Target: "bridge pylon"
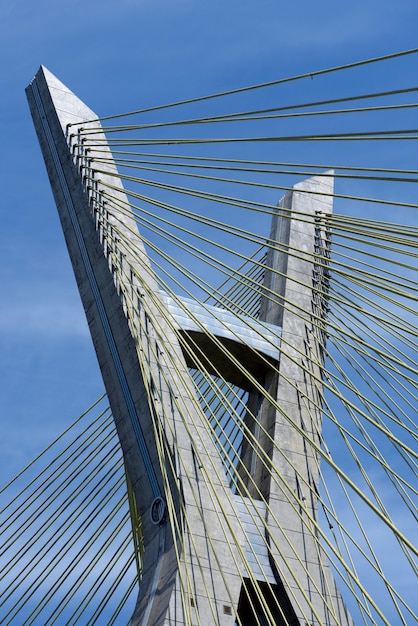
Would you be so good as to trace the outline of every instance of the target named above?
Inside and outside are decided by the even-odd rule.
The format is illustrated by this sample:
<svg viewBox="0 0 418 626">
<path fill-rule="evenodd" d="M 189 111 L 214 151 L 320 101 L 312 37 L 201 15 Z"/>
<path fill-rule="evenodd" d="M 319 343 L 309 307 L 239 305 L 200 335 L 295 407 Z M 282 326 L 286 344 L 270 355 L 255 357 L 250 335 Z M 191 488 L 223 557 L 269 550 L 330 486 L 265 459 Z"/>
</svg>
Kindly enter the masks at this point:
<svg viewBox="0 0 418 626">
<path fill-rule="evenodd" d="M 332 202 L 332 172 L 300 183 L 282 199 L 273 218 L 258 320 L 164 293 L 137 230 L 137 226 L 98 116 L 43 66 L 26 91 L 83 304 L 140 516 L 143 548 L 138 598 L 131 624 L 144 626 L 301 624 L 352 625 L 326 560 L 317 532 L 322 393 L 321 381 L 326 337 L 327 286 Z M 248 390 L 247 412 L 242 425 L 243 436 L 234 491 L 227 480 L 219 450 L 198 399 L 190 368 L 201 369 Z M 101 150 L 100 168 L 95 167 L 94 151 L 84 145 L 93 141 Z"/>
</svg>

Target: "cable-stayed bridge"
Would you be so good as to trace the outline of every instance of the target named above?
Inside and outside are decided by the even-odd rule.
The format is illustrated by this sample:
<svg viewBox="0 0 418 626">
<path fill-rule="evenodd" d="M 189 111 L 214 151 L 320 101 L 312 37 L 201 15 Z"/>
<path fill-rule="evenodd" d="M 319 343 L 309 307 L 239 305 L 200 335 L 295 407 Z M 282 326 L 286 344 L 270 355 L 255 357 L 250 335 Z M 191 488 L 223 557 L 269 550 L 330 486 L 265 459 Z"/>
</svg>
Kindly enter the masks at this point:
<svg viewBox="0 0 418 626">
<path fill-rule="evenodd" d="M 246 156 L 260 144 L 380 141 L 404 143 L 415 138 L 410 129 L 323 131 L 317 119 L 365 115 L 372 109 L 386 115 L 409 111 L 414 88 L 324 99 L 290 106 L 169 119 L 168 114 L 199 102 L 182 103 L 101 120 L 43 67 L 28 88 L 28 96 L 111 406 L 102 398 L 72 429 L 4 491 L 2 624 L 128 623 L 145 624 L 330 624 L 414 622 L 414 598 L 398 571 L 413 580 L 416 569 L 412 530 L 415 517 L 416 436 L 415 415 L 416 363 L 416 230 L 407 219 L 394 219 L 402 210 L 416 216 L 416 205 L 403 200 L 345 191 L 356 184 L 393 185 L 402 191 L 417 178 L 414 170 L 281 162 Z M 299 135 L 272 134 L 272 123 L 303 124 Z M 235 94 L 219 94 L 212 99 L 221 102 Z M 356 68 L 335 68 L 329 72 L 345 72 Z M 372 106 L 357 105 L 367 97 Z M 16 487 L 30 475 L 28 486 Z M 157 112 L 160 122 L 148 121 Z"/>
</svg>

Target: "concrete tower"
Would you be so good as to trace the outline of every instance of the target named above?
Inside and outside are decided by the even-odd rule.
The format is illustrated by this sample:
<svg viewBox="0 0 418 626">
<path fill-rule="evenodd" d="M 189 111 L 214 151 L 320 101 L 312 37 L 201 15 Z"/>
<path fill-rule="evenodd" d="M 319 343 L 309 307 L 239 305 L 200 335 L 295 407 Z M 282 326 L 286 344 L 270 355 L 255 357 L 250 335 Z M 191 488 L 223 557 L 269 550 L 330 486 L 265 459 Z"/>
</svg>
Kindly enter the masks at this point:
<svg viewBox="0 0 418 626">
<path fill-rule="evenodd" d="M 125 459 L 141 517 L 144 549 L 139 593 L 132 624 L 146 626 L 288 624 L 352 624 L 310 523 L 316 519 L 319 461 L 315 446 L 319 444 L 321 425 L 321 373 L 325 333 L 327 270 L 324 251 L 329 250 L 327 219 L 331 211 L 332 178 L 328 175 L 301 183 L 283 199 L 273 220 L 267 264 L 259 326 L 215 307 L 199 307 L 198 303 L 177 302 L 160 291 L 112 159 L 101 166 L 100 177 L 95 174 L 88 151 L 83 149 L 83 139 L 90 136 L 111 156 L 97 116 L 45 68 L 41 68 L 27 90 L 28 99 Z M 249 400 L 245 426 L 257 444 L 243 446 L 239 468 L 240 488 L 234 495 L 226 479 L 219 454 L 208 429 L 206 417 L 197 400 L 188 367 L 197 365 L 191 345 L 226 379 L 249 389 Z M 111 203 L 104 198 L 103 186 L 114 189 Z M 255 377 L 272 402 L 249 382 Z M 235 363 L 247 363 L 248 380 Z M 312 288 L 319 281 L 323 297 L 316 296 Z M 281 330 L 281 346 L 271 344 Z M 124 240 L 123 255 L 116 242 Z M 276 364 L 273 372 L 267 363 Z"/>
</svg>

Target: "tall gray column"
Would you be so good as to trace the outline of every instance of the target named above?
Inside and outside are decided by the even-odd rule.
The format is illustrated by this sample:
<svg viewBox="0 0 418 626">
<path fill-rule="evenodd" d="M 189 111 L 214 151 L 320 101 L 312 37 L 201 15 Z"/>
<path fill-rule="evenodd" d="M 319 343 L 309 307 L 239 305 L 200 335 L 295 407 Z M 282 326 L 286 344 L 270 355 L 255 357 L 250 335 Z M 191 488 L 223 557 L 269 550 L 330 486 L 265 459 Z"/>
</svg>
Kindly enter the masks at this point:
<svg viewBox="0 0 418 626">
<path fill-rule="evenodd" d="M 90 169 L 88 152 L 84 151 L 80 129 L 84 125 L 96 142 L 102 142 L 101 150 L 108 150 L 97 116 L 45 68 L 41 68 L 27 90 L 27 96 L 46 165 L 79 289 L 141 517 L 144 542 L 144 555 L 138 600 L 132 623 L 143 626 L 181 626 L 185 624 L 214 624 L 233 626 L 241 585 L 240 547 L 236 540 L 240 535 L 237 515 L 219 457 L 209 434 L 205 416 L 192 396 L 193 386 L 175 333 L 163 303 L 144 248 L 139 242 L 136 225 L 123 191 L 115 191 L 111 202 L 107 206 L 101 197 L 103 181 L 119 190 L 123 187 L 113 164 L 104 165 L 99 180 Z M 116 259 L 112 249 L 114 240 L 112 228 L 128 241 L 135 254 Z M 201 468 L 211 468 L 210 481 Z M 124 211 L 115 210 L 118 204 Z"/>
<path fill-rule="evenodd" d="M 242 489 L 253 497 L 268 502 L 266 518 L 270 557 L 282 592 L 283 608 L 289 623 L 340 625 L 352 623 L 319 544 L 314 522 L 318 521 L 319 456 L 311 441 L 320 447 L 322 394 L 322 377 L 326 332 L 328 277 L 328 263 L 331 233 L 328 221 L 332 211 L 333 182 L 332 171 L 297 184 L 282 198 L 272 222 L 264 283 L 264 295 L 261 300 L 260 319 L 281 326 L 280 358 L 276 372 L 268 373 L 263 383 L 267 394 L 253 392 L 249 398 L 246 425 L 257 441 L 257 445 L 243 444 L 240 472 Z"/>
</svg>

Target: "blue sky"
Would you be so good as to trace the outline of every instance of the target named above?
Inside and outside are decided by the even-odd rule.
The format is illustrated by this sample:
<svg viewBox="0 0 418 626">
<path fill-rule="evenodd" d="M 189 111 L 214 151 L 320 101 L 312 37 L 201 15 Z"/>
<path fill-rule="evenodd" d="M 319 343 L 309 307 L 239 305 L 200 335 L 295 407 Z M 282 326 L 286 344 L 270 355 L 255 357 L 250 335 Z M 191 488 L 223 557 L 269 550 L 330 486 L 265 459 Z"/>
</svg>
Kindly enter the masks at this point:
<svg viewBox="0 0 418 626">
<path fill-rule="evenodd" d="M 63 2 L 59 0 L 3 0 L 0 7 L 1 146 L 2 150 L 1 185 L 0 278 L 3 290 L 0 305 L 0 477 L 3 484 L 103 393 L 103 387 L 39 149 L 23 91 L 42 62 L 100 115 L 108 115 L 267 81 L 416 47 L 417 1 L 355 0 L 348 3 L 295 1 L 282 4 L 276 0 L 243 1 L 139 0 L 98 0 Z M 369 86 L 352 83 L 351 90 L 362 91 Z M 417 71 L 406 79 L 410 85 L 416 83 Z"/>
</svg>

